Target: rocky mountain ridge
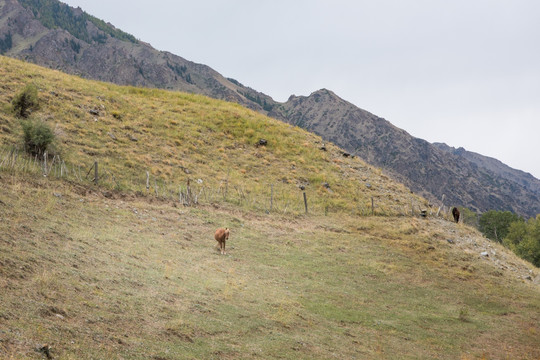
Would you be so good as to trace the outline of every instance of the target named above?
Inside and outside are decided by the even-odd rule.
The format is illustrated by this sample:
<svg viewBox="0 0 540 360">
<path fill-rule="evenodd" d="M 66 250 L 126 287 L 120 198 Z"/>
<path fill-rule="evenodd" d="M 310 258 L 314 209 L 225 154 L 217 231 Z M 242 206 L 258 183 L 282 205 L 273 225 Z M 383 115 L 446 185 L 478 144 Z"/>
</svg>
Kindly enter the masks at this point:
<svg viewBox="0 0 540 360">
<path fill-rule="evenodd" d="M 480 212 L 492 209 L 513 211 L 526 216 L 536 216 L 540 211 L 540 180 L 478 154 L 456 151 L 414 137 L 383 119 L 357 107 L 324 88 L 308 96 L 291 96 L 286 103 L 276 102 L 269 96 L 243 85 L 234 79 L 226 78 L 208 66 L 192 62 L 173 54 L 157 50 L 108 24 L 87 14 L 81 9 L 75 9 L 55 0 L 0 0 L 0 53 L 83 77 L 126 85 L 162 88 L 206 95 L 218 99 L 235 102 L 270 116 L 307 129 L 372 163 L 433 202 L 439 202 L 444 194 L 448 205 L 465 206 Z M 64 26 L 61 20 L 67 17 L 70 21 L 64 23 L 77 25 Z"/>
<path fill-rule="evenodd" d="M 386 120 L 361 109 L 339 97 L 331 91 L 324 89 L 315 92 L 306 97 L 292 97 L 284 104 L 277 108 L 291 124 L 305 128 L 340 146 L 348 151 L 361 157 L 366 161 L 380 167 L 418 193 L 436 203 L 440 202 L 444 194 L 446 204 L 466 206 L 476 211 L 481 212 L 491 209 L 508 210 L 527 216 L 534 216 L 540 212 L 540 192 L 538 188 L 539 180 L 528 174 L 504 166 L 504 172 L 495 170 L 503 164 L 477 154 L 464 156 L 464 151 L 453 152 L 410 135 L 405 131 L 396 127 Z"/>
<path fill-rule="evenodd" d="M 127 85 L 168 89 L 200 94 L 241 104 L 257 111 L 264 111 L 265 101 L 271 101 L 270 97 L 247 87 L 232 79 L 227 79 L 208 66 L 192 62 L 171 53 L 157 50 L 148 44 L 137 40 L 129 34 L 122 36 L 114 35 L 119 31 L 110 24 L 101 23 L 85 13 L 80 8 L 76 9 L 55 0 L 27 0 L 23 1 L 11 0 L 0 0 L 0 38 L 9 37 L 12 46 L 6 46 L 0 54 L 6 55 L 86 78 Z M 78 27 L 68 29 L 62 22 L 51 27 L 46 26 L 45 15 L 39 12 L 47 6 L 57 6 L 56 12 L 70 14 L 66 23 L 76 23 Z M 79 20 L 84 14 L 89 20 L 83 21 Z"/>
<path fill-rule="evenodd" d="M 506 178 L 515 182 L 536 193 L 540 193 L 540 180 L 529 173 L 520 170 L 514 169 L 494 158 L 485 156 L 474 152 L 468 151 L 462 147 L 456 148 L 443 143 L 433 143 L 434 146 L 475 163 L 478 167 L 488 169 L 500 176 Z"/>
</svg>

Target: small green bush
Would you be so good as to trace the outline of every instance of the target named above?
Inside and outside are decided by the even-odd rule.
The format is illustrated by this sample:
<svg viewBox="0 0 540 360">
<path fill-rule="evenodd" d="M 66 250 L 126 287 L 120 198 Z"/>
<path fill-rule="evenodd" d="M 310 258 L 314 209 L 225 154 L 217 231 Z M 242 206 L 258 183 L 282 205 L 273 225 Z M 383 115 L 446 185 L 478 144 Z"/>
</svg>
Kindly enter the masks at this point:
<svg viewBox="0 0 540 360">
<path fill-rule="evenodd" d="M 27 120 L 22 122 L 23 133 L 24 137 L 24 146 L 26 151 L 34 155 L 37 154 L 43 154 L 52 143 L 54 141 L 55 137 L 53 130 L 43 121 Z"/>
<path fill-rule="evenodd" d="M 38 91 L 35 85 L 29 83 L 20 93 L 16 95 L 12 102 L 13 111 L 20 117 L 25 118 L 29 116 L 31 112 L 39 107 Z"/>
</svg>

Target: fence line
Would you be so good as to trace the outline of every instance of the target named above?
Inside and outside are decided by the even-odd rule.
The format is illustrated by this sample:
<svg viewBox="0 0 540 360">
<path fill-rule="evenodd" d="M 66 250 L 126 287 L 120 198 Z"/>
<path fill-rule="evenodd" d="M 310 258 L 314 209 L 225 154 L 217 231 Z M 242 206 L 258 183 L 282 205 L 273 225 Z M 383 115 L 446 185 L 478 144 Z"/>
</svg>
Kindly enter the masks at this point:
<svg viewBox="0 0 540 360">
<path fill-rule="evenodd" d="M 438 209 L 429 208 L 425 209 L 411 198 L 411 205 L 390 205 L 374 196 L 363 195 L 357 190 L 355 205 L 345 209 L 331 203 L 331 201 L 322 199 L 313 192 L 307 193 L 305 189 L 299 189 L 296 193 L 285 185 L 278 182 L 259 185 L 258 191 L 247 188 L 241 183 L 236 183 L 231 179 L 229 170 L 225 179 L 217 182 L 213 185 L 204 183 L 201 179 L 193 180 L 189 177 L 183 182 L 174 184 L 157 177 L 153 179 L 153 192 L 156 197 L 174 200 L 185 206 L 192 206 L 200 204 L 213 204 L 225 202 L 267 213 L 296 214 L 321 214 L 328 215 L 329 212 L 348 211 L 361 216 L 395 215 L 408 216 L 427 212 L 447 217 L 444 206 Z M 11 149 L 0 153 L 0 170 L 12 171 L 16 173 L 30 173 L 39 174 L 48 178 L 67 179 L 82 183 L 88 183 L 112 189 L 127 190 L 142 194 L 150 195 L 151 185 L 151 174 L 145 170 L 142 175 L 140 180 L 134 181 L 133 177 L 119 179 L 107 168 L 95 161 L 90 166 L 84 176 L 81 164 L 68 164 L 58 155 L 54 155 L 51 161 L 49 154 L 28 156 L 16 149 Z"/>
</svg>

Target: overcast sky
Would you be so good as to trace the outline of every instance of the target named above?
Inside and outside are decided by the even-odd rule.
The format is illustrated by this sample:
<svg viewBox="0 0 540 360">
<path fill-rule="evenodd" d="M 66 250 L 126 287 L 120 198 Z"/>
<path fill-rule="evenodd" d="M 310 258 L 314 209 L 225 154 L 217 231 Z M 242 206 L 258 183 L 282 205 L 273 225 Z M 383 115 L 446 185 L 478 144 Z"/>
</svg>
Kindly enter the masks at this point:
<svg viewBox="0 0 540 360">
<path fill-rule="evenodd" d="M 286 101 L 291 94 L 306 96 L 320 88 L 327 88 L 346 100 L 391 122 L 414 136 L 433 142 L 442 142 L 499 159 L 510 166 L 528 172 L 540 179 L 540 1 L 532 0 L 207 0 L 62 0 L 112 24 L 159 49 L 168 51 L 192 61 L 208 65 L 226 77 L 231 77 L 280 101 Z"/>
</svg>

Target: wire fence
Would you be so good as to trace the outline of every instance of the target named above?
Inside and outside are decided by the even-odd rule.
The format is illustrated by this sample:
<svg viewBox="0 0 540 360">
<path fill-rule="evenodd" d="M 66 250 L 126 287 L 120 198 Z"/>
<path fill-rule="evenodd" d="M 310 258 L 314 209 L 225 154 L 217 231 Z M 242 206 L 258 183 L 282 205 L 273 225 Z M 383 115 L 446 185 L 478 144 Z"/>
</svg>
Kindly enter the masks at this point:
<svg viewBox="0 0 540 360">
<path fill-rule="evenodd" d="M 139 195 L 150 196 L 174 201 L 184 206 L 191 206 L 226 203 L 265 213 L 326 215 L 337 212 L 346 212 L 360 216 L 435 216 L 449 218 L 450 209 L 443 206 L 426 206 L 413 197 L 407 205 L 387 201 L 387 196 L 375 196 L 356 191 L 352 201 L 341 199 L 337 203 L 313 191 L 279 182 L 251 184 L 230 179 L 228 174 L 225 180 L 194 179 L 189 177 L 175 183 L 166 179 L 151 175 L 148 171 L 143 171 L 140 177 L 126 177 L 118 176 L 98 161 L 82 164 L 67 163 L 61 156 L 44 153 L 31 156 L 17 148 L 0 150 L 0 171 L 9 172 L 16 174 L 39 176 L 51 179 L 62 179 L 90 186 L 96 186 L 103 189 L 133 192 Z"/>
</svg>

